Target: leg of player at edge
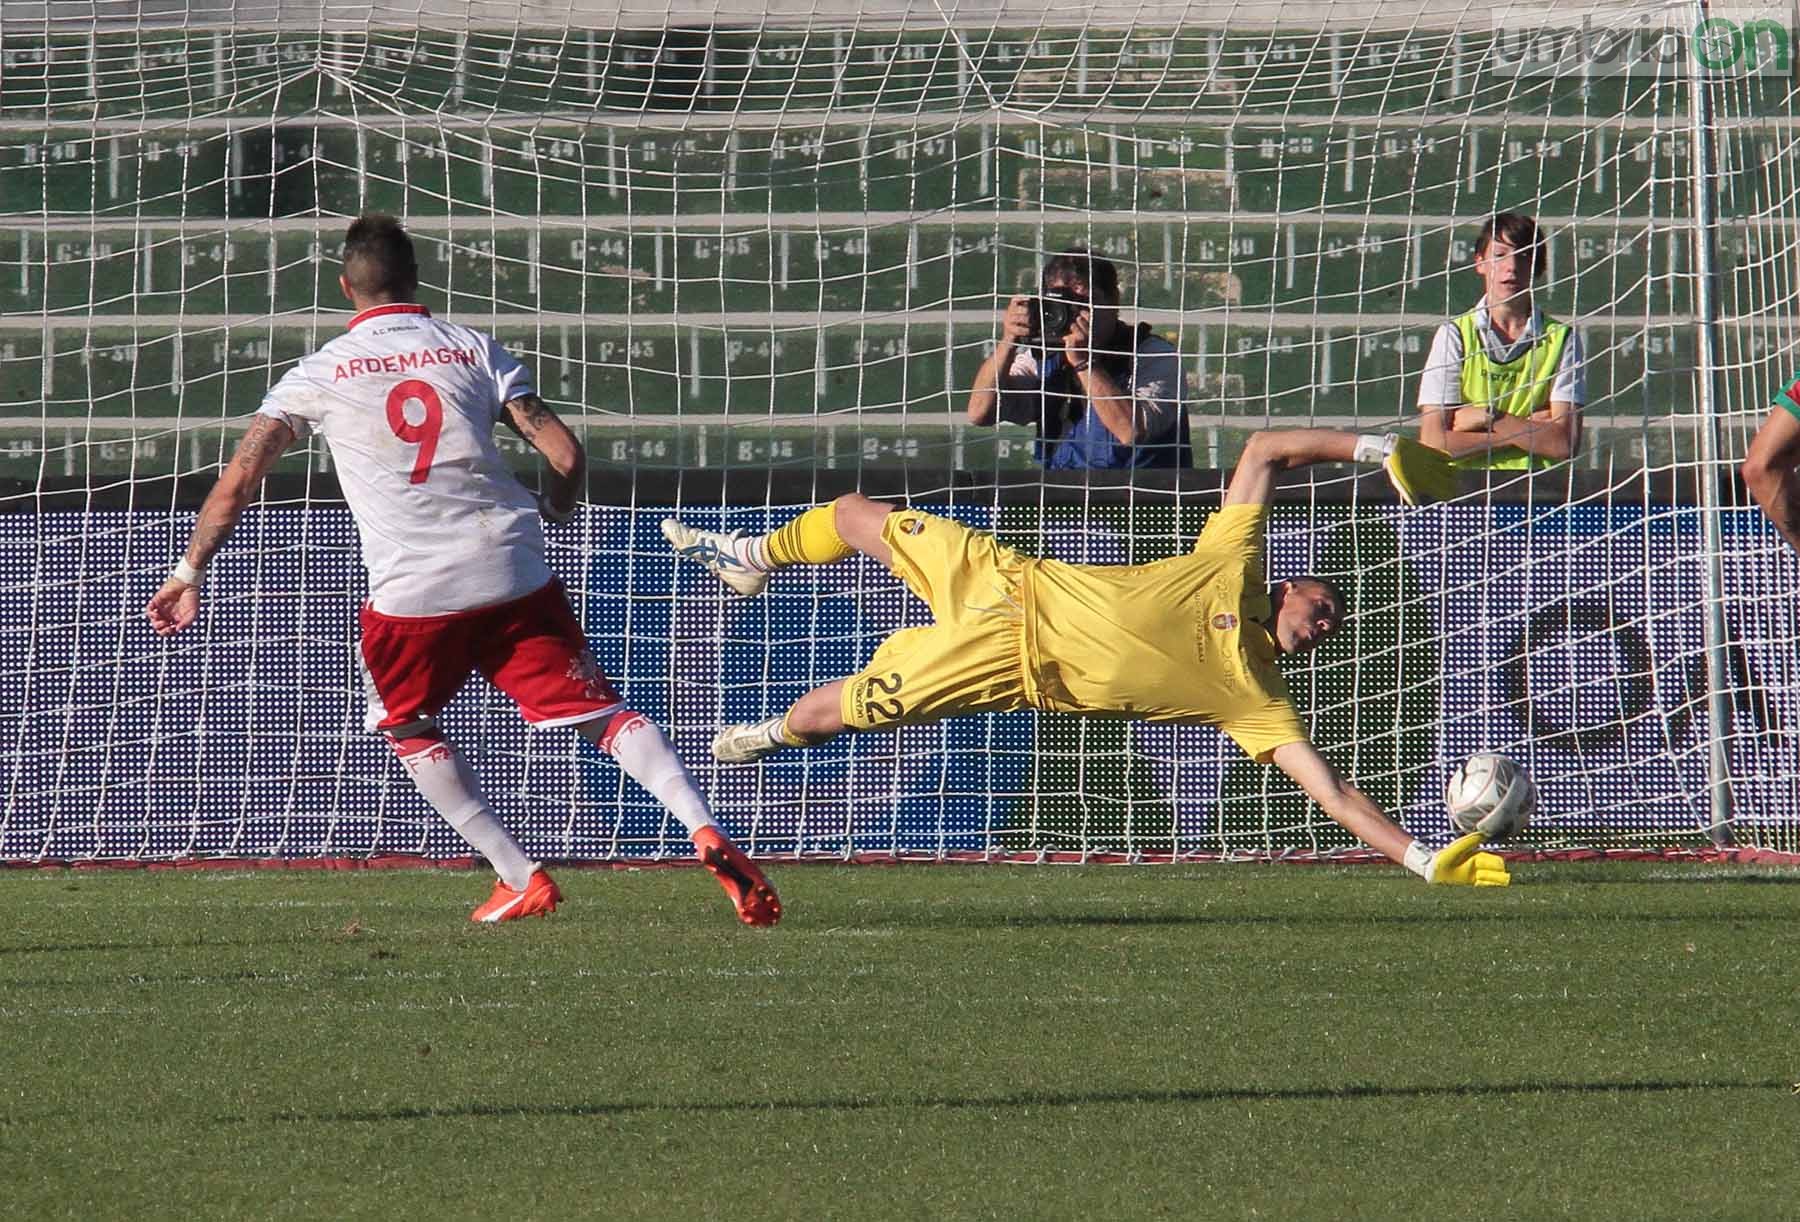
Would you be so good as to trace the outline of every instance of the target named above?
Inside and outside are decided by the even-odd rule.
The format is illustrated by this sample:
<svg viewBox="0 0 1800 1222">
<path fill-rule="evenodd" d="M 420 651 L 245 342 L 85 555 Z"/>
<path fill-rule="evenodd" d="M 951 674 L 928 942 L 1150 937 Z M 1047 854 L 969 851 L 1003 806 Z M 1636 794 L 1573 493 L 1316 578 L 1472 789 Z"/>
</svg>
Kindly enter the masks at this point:
<svg viewBox="0 0 1800 1222">
<path fill-rule="evenodd" d="M 1739 472 L 1764 513 L 1789 545 L 1800 552 L 1800 470 L 1800 417 L 1787 404 L 1793 401 L 1788 391 L 1778 397 L 1779 405 L 1771 411 L 1752 440 Z"/>
</svg>

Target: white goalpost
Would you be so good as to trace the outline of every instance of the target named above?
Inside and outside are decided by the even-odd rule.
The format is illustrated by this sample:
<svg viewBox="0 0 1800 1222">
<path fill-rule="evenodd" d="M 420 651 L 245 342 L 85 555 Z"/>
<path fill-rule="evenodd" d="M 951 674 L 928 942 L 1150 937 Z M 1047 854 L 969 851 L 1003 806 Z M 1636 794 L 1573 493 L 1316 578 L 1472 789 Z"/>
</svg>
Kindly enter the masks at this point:
<svg viewBox="0 0 1800 1222">
<path fill-rule="evenodd" d="M 1473 239 L 1496 210 L 1534 214 L 1549 238 L 1537 303 L 1576 329 L 1586 354 L 1583 444 L 1573 460 L 1535 472 L 1472 472 L 1451 504 L 1408 512 L 1349 469 L 1321 468 L 1279 496 L 1269 543 L 1271 575 L 1316 570 L 1346 585 L 1351 630 L 1288 675 L 1303 716 L 1326 753 L 1415 833 L 1443 831 L 1443 777 L 1473 751 L 1511 753 L 1535 775 L 1541 803 L 1524 848 L 1800 853 L 1797 562 L 1734 478 L 1749 438 L 1797 370 L 1794 16 L 1790 10 L 1712 4 L 1559 6 L 1150 0 L 1113 7 L 936 0 L 569 0 L 561 4 L 39 0 L 0 13 L 0 861 L 462 854 L 361 723 L 354 613 L 363 588 L 353 531 L 321 443 L 288 457 L 216 564 L 198 629 L 162 643 L 139 612 L 186 537 L 195 507 L 269 383 L 343 324 L 335 258 L 347 219 L 365 210 L 401 215 L 419 244 L 425 304 L 506 341 L 588 445 L 593 502 L 551 547 L 599 658 L 633 704 L 667 726 L 735 837 L 757 854 L 1119 858 L 1317 856 L 1353 847 L 1277 773 L 1250 763 L 1215 730 L 1007 713 L 855 740 L 746 769 L 713 768 L 705 748 L 719 724 L 773 714 L 808 688 L 856 669 L 887 633 L 926 614 L 889 576 L 863 561 L 779 578 L 765 599 L 736 602 L 669 556 L 658 519 L 766 529 L 843 490 L 897 494 L 1063 560 L 1148 561 L 1191 543 L 1250 432 L 1291 425 L 1410 431 L 1431 334 L 1477 302 Z M 1126 317 L 1176 345 L 1199 474 L 1044 476 L 1025 428 L 972 426 L 963 409 L 1008 297 L 1033 291 L 1046 256 L 1081 244 L 1120 267 Z M 528 850 L 547 858 L 648 858 L 689 851 L 678 824 L 569 734 L 528 735 L 504 699 L 475 679 L 445 719 Z"/>
</svg>

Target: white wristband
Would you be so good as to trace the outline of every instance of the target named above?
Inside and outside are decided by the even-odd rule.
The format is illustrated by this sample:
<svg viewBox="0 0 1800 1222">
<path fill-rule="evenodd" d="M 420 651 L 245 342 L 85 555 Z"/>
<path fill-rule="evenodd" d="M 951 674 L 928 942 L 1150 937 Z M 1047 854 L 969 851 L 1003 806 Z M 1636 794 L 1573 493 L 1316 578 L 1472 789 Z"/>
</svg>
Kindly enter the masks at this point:
<svg viewBox="0 0 1800 1222">
<path fill-rule="evenodd" d="M 1383 464 L 1394 448 L 1398 435 L 1390 433 L 1385 435 L 1367 434 L 1358 436 L 1353 454 L 1353 460 L 1359 464 L 1379 466 Z"/>
<path fill-rule="evenodd" d="M 205 570 L 189 564 L 183 556 L 175 565 L 170 575 L 171 578 L 196 589 L 201 586 L 205 578 Z"/>
<path fill-rule="evenodd" d="M 1416 838 L 1409 845 L 1404 855 L 1403 863 L 1406 868 L 1428 882 L 1430 881 L 1430 867 L 1435 854 Z"/>
</svg>

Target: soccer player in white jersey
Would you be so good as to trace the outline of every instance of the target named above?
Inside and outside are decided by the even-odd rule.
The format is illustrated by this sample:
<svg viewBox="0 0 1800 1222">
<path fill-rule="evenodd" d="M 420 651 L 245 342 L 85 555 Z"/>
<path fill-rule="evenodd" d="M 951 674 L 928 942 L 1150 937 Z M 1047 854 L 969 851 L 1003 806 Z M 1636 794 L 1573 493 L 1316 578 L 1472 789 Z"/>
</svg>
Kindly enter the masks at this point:
<svg viewBox="0 0 1800 1222">
<path fill-rule="evenodd" d="M 773 926 L 782 915 L 779 898 L 754 863 L 719 830 L 690 775 L 658 726 L 626 707 L 596 663 L 561 585 L 547 566 L 542 520 L 572 519 L 586 458 L 579 440 L 536 394 L 528 371 L 490 335 L 435 319 L 416 301 L 417 265 L 411 240 L 395 218 L 369 214 L 348 227 L 340 286 L 356 311 L 345 332 L 302 360 L 272 388 L 202 508 L 184 556 L 144 610 L 156 633 L 172 636 L 196 621 L 205 571 L 281 452 L 297 438 L 316 431 L 327 441 L 360 536 L 371 591 L 360 613 L 369 729 L 385 735 L 424 798 L 496 868 L 500 881 L 471 919 L 490 923 L 553 911 L 562 896 L 547 872 L 526 855 L 478 792 L 474 774 L 437 726 L 436 716 L 476 669 L 512 698 L 533 727 L 572 726 L 666 805 L 692 835 L 700 860 L 720 881 L 746 925 Z M 494 441 L 494 426 L 503 420 L 545 457 L 551 473 L 549 490 L 535 499 L 509 468 Z"/>
</svg>

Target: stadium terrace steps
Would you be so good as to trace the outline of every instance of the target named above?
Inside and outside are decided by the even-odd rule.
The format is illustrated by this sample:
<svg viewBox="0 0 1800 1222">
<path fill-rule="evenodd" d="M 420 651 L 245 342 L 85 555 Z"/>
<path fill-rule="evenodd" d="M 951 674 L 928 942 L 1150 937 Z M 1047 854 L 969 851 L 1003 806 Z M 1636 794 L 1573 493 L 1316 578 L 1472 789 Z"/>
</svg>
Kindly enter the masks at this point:
<svg viewBox="0 0 1800 1222">
<path fill-rule="evenodd" d="M 548 313 L 660 315 L 818 313 L 891 314 L 921 309 L 992 311 L 1005 293 L 1031 291 L 1042 251 L 1084 243 L 1128 268 L 1125 290 L 1129 310 L 1149 315 L 1249 311 L 1307 321 L 1315 315 L 1447 314 L 1465 309 L 1477 292 L 1469 268 L 1475 220 L 1426 224 L 1237 216 L 1169 222 L 1152 216 L 1018 222 L 989 212 L 867 225 L 846 214 L 815 220 L 719 216 L 710 224 L 675 217 L 641 218 L 627 229 L 600 218 L 452 218 L 440 229 L 417 228 L 422 279 L 453 312 L 499 316 Z M 0 221 L 0 318 L 131 312 L 141 316 L 284 313 L 337 305 L 335 248 L 344 222 L 317 218 L 271 231 L 209 229 L 203 221 L 127 227 L 96 222 L 77 230 L 29 225 Z M 1691 314 L 1691 236 L 1666 220 L 1605 218 L 1553 233 L 1540 302 L 1558 316 L 1604 321 Z M 1760 247 L 1739 231 L 1722 253 L 1725 276 L 1756 275 Z"/>
<path fill-rule="evenodd" d="M 967 388 L 992 339 L 992 321 L 883 323 L 852 316 L 807 329 L 781 330 L 749 319 L 724 325 L 672 325 L 664 319 L 606 326 L 501 324 L 493 332 L 532 365 L 545 397 L 571 411 L 652 416 L 691 412 L 741 415 L 751 421 L 782 415 L 855 417 L 871 411 L 910 411 L 934 418 L 961 413 Z M 40 398 L 46 415 L 222 416 L 250 410 L 274 378 L 321 337 L 312 327 L 246 319 L 228 329 L 219 320 L 167 318 L 125 326 L 43 329 L 0 327 L 0 378 L 25 402 Z M 1302 418 L 1315 413 L 1389 420 L 1413 402 L 1430 335 L 1429 323 L 1376 329 L 1289 326 L 1265 317 L 1237 326 L 1186 326 L 1176 333 L 1194 409 Z M 1600 410 L 1638 409 L 1655 418 L 1692 409 L 1693 331 L 1680 325 L 1587 326 L 1589 394 Z M 1727 334 L 1727 343 L 1771 357 L 1770 338 L 1761 331 Z M 343 321 L 336 316 L 319 320 L 322 329 Z"/>
<path fill-rule="evenodd" d="M 996 26 L 985 30 L 809 29 L 810 17 L 739 27 L 709 22 L 671 30 L 375 29 L 332 31 L 257 28 L 44 32 L 27 27 L 5 38 L 0 109 L 89 118 L 156 113 L 226 113 L 248 117 L 388 107 L 430 113 L 662 112 L 675 114 L 855 110 L 914 112 L 979 102 L 1018 110 L 1107 106 L 1196 117 L 1222 113 L 1395 114 L 1443 108 L 1582 115 L 1668 114 L 1681 79 L 1598 78 L 1581 83 L 1515 76 L 1486 66 L 1495 38 L 1483 15 L 1462 13 L 1471 30 L 1256 31 L 1235 7 L 1218 15 L 1234 27 L 1206 29 L 1185 9 L 1183 28 L 1120 30 Z M 1786 96 L 1779 80 L 1751 82 L 1754 95 Z"/>
<path fill-rule="evenodd" d="M 1193 412 L 1215 447 L 1260 420 L 1390 422 L 1408 416 L 1432 326 L 1474 300 L 1468 236 L 1495 200 L 1528 200 L 1552 231 L 1544 306 L 1583 325 L 1594 415 L 1669 423 L 1619 429 L 1643 450 L 1678 446 L 1693 398 L 1690 166 L 1684 80 L 1525 78 L 1486 71 L 1488 31 L 1311 32 L 794 29 L 655 30 L 95 30 L 76 36 L 7 29 L 0 56 L 0 380 L 11 403 L 42 404 L 43 423 L 0 427 L 0 468 L 148 473 L 226 443 L 232 419 L 339 317 L 332 259 L 346 208 L 403 213 L 419 239 L 427 303 L 497 333 L 534 365 L 546 395 L 592 430 L 595 461 L 655 465 L 903 460 L 935 447 L 977 466 L 1029 463 L 1029 449 L 1012 430 L 968 436 L 955 424 L 1002 295 L 1030 287 L 1043 251 L 1083 241 L 1127 268 L 1127 311 L 1163 328 L 1181 347 Z M 1784 225 L 1777 122 L 1719 129 L 1726 299 L 1754 300 Z M 1773 325 L 1751 318 L 1724 329 L 1725 362 L 1746 385 L 1786 373 Z M 1740 114 L 1785 82 L 1740 81 Z"/>
<path fill-rule="evenodd" d="M 89 125 L 0 130 L 0 213 L 107 220 L 284 217 L 355 206 L 415 217 L 447 215 L 633 217 L 833 211 L 926 213 L 950 208 L 1135 213 L 1284 213 L 1325 208 L 1365 213 L 1469 215 L 1499 199 L 1531 199 L 1539 213 L 1593 216 L 1600 210 L 1668 218 L 1688 215 L 1687 136 L 1669 123 L 1649 129 L 1521 116 L 1502 127 L 1472 126 L 1462 120 L 1286 121 L 1227 116 L 1082 125 L 922 115 L 901 127 L 798 117 L 769 128 L 611 125 L 603 114 L 577 124 L 545 120 L 451 125 L 428 113 L 402 121 L 350 126 L 301 118 L 224 126 L 178 119 L 162 127 L 97 134 Z M 1763 166 L 1773 152 L 1767 131 L 1738 129 L 1722 132 L 1725 205 L 1738 214 L 1773 211 Z"/>
</svg>

